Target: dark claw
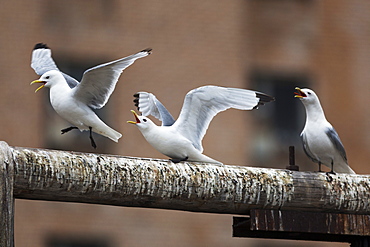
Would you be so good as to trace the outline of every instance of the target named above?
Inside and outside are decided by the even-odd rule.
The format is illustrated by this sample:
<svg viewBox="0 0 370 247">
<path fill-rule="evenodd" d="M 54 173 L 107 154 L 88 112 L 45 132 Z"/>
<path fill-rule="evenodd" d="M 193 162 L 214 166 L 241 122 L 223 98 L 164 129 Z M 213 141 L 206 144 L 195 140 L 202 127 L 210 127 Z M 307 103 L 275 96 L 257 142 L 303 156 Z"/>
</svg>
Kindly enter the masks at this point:
<svg viewBox="0 0 370 247">
<path fill-rule="evenodd" d="M 329 174 L 335 175 L 337 174 L 333 171 L 329 171 L 331 172 L 326 172 L 326 175 L 329 176 Z"/>
<path fill-rule="evenodd" d="M 97 146 L 93 138 L 90 138 L 92 147 L 95 149 L 97 148 Z"/>
<path fill-rule="evenodd" d="M 333 179 L 330 175 L 330 174 L 335 175 L 335 173 L 333 172 L 326 172 L 327 178 L 326 178 L 328 182 L 332 182 L 333 180 Z"/>
</svg>

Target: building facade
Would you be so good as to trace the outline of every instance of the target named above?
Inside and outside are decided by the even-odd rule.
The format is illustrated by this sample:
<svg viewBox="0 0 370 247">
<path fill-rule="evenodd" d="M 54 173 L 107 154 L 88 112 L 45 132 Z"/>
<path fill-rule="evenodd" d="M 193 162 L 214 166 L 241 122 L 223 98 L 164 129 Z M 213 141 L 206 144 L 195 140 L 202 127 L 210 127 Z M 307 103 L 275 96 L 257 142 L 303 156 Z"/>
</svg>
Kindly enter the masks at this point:
<svg viewBox="0 0 370 247">
<path fill-rule="evenodd" d="M 210 85 L 255 89 L 276 96 L 276 101 L 251 112 L 228 110 L 217 115 L 211 123 L 203 142 L 205 154 L 226 164 L 283 168 L 288 164 L 288 146 L 295 145 L 297 152 L 297 163 L 303 171 L 316 171 L 318 167 L 303 154 L 299 137 L 305 121 L 304 107 L 293 95 L 295 86 L 312 88 L 319 96 L 327 117 L 336 129 L 344 144 L 351 167 L 360 174 L 370 173 L 370 166 L 364 163 L 369 159 L 370 135 L 370 112 L 367 94 L 370 90 L 370 47 L 369 42 L 370 4 L 363 0 L 351 1 L 270 0 L 228 1 L 154 1 L 150 2 L 110 0 L 72 1 L 5 1 L 1 3 L 0 71 L 2 96 L 0 100 L 2 107 L 0 139 L 13 146 L 59 149 L 87 152 L 107 153 L 127 156 L 165 158 L 147 143 L 135 126 L 125 123 L 133 118 L 130 109 L 135 109 L 132 95 L 140 90 L 154 93 L 175 117 L 179 114 L 186 93 L 197 86 Z M 69 246 L 109 247 L 124 246 L 272 246 L 307 246 L 312 243 L 302 242 L 244 239 L 231 238 L 232 216 L 80 204 L 21 200 L 17 199 L 15 217 L 15 243 L 17 247 L 34 246 L 48 247 Z M 94 135 L 99 148 L 92 150 L 87 134 L 76 131 L 60 136 L 60 129 L 70 126 L 56 114 L 50 106 L 47 89 L 34 93 L 35 88 L 28 84 L 39 77 L 30 67 L 30 59 L 33 46 L 40 42 L 47 43 L 52 50 L 54 59 L 61 70 L 79 79 L 87 68 L 132 54 L 148 47 L 153 48 L 153 54 L 137 61 L 122 74 L 114 92 L 105 108 L 97 111 L 106 123 L 124 135 L 118 143 Z M 320 242 L 317 246 L 339 246 Z"/>
</svg>

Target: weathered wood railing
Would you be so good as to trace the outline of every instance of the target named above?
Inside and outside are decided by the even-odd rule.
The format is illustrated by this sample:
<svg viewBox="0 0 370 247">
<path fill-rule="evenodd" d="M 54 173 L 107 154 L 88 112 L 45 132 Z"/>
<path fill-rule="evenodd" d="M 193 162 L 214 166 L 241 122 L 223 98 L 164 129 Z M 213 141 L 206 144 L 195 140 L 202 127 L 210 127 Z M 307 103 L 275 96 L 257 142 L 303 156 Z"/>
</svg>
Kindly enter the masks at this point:
<svg viewBox="0 0 370 247">
<path fill-rule="evenodd" d="M 368 224 L 367 230 L 342 229 L 344 234 L 366 237 L 370 235 L 370 175 L 331 174 L 262 168 L 194 163 L 181 163 L 175 164 L 170 161 L 97 154 L 13 147 L 8 146 L 5 142 L 0 142 L 0 207 L 0 246 L 13 246 L 14 210 L 14 198 L 89 203 L 137 207 L 171 209 L 198 212 L 249 215 L 264 213 L 265 218 L 271 212 L 302 212 L 354 215 L 354 220 L 362 219 L 362 224 Z"/>
</svg>

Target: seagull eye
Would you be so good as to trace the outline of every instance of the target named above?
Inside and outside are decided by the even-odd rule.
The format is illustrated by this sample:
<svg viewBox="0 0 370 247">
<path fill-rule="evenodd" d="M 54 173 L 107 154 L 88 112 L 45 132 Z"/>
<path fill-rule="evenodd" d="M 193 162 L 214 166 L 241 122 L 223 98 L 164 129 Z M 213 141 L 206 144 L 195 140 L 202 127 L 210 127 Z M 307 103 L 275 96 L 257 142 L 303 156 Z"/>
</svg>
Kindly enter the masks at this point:
<svg viewBox="0 0 370 247">
<path fill-rule="evenodd" d="M 49 79 L 50 77 L 51 76 L 46 76 L 46 79 Z"/>
<path fill-rule="evenodd" d="M 143 119 L 144 122 L 147 122 L 147 119 Z"/>
<path fill-rule="evenodd" d="M 311 92 L 308 92 L 309 95 L 311 95 Z"/>
</svg>

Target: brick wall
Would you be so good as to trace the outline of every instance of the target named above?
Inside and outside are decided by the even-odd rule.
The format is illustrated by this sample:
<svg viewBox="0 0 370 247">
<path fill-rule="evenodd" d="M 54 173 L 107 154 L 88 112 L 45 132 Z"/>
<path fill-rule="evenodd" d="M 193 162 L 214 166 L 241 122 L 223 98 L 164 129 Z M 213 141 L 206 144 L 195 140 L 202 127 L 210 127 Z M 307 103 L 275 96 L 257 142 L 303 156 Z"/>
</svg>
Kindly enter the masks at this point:
<svg viewBox="0 0 370 247">
<path fill-rule="evenodd" d="M 42 90 L 35 95 L 29 83 L 38 77 L 30 67 L 31 51 L 35 43 L 45 42 L 52 48 L 54 59 L 62 65 L 90 61 L 98 64 L 129 55 L 148 47 L 153 48 L 153 54 L 147 58 L 141 59 L 124 72 L 105 110 L 105 120 L 110 126 L 123 133 L 123 137 L 118 144 L 101 141 L 107 148 L 103 151 L 120 155 L 165 158 L 149 145 L 134 126 L 125 123 L 133 118 L 129 110 L 134 109 L 132 94 L 142 90 L 153 92 L 177 118 L 185 94 L 191 89 L 208 84 L 246 88 L 254 86 L 250 79 L 250 74 L 256 71 L 286 75 L 304 74 L 311 78 L 310 85 L 319 95 L 327 116 L 339 133 L 346 148 L 351 166 L 360 173 L 370 173 L 370 168 L 365 163 L 370 145 L 369 126 L 369 110 L 368 105 L 370 53 L 367 30 L 369 3 L 360 0 L 350 4 L 345 1 L 256 1 L 158 1 L 154 2 L 93 0 L 89 1 L 53 1 L 39 0 L 30 2 L 18 1 L 9 1 L 2 3 L 0 33 L 0 68 L 2 113 L 0 137 L 11 145 L 48 148 L 47 138 L 58 116 L 46 110 L 48 90 Z M 113 246 L 271 246 L 271 240 L 231 239 L 231 216 L 103 206 L 16 200 L 16 246 L 46 246 L 47 240 L 54 237 L 105 238 Z M 230 110 L 219 114 L 212 122 L 203 143 L 206 154 L 227 164 L 254 165 L 253 153 L 256 148 L 255 134 L 269 132 L 260 128 L 254 120 L 274 110 L 274 103 L 260 109 L 255 113 Z M 286 153 L 289 147 L 275 148 L 281 144 L 273 136 L 267 135 L 261 149 L 268 157 L 265 166 L 284 168 L 288 160 Z M 306 170 L 316 170 L 317 166 L 308 160 L 297 145 L 298 162 Z M 76 151 L 92 151 L 87 140 L 81 139 L 81 145 L 76 147 Z M 286 245 L 298 246 L 294 242 L 277 241 L 273 246 Z M 300 246 L 307 246 L 311 243 L 299 242 Z M 67 134 L 57 138 L 73 138 Z M 61 120 L 61 125 L 69 125 Z M 290 134 L 297 136 L 299 132 Z"/>
</svg>

